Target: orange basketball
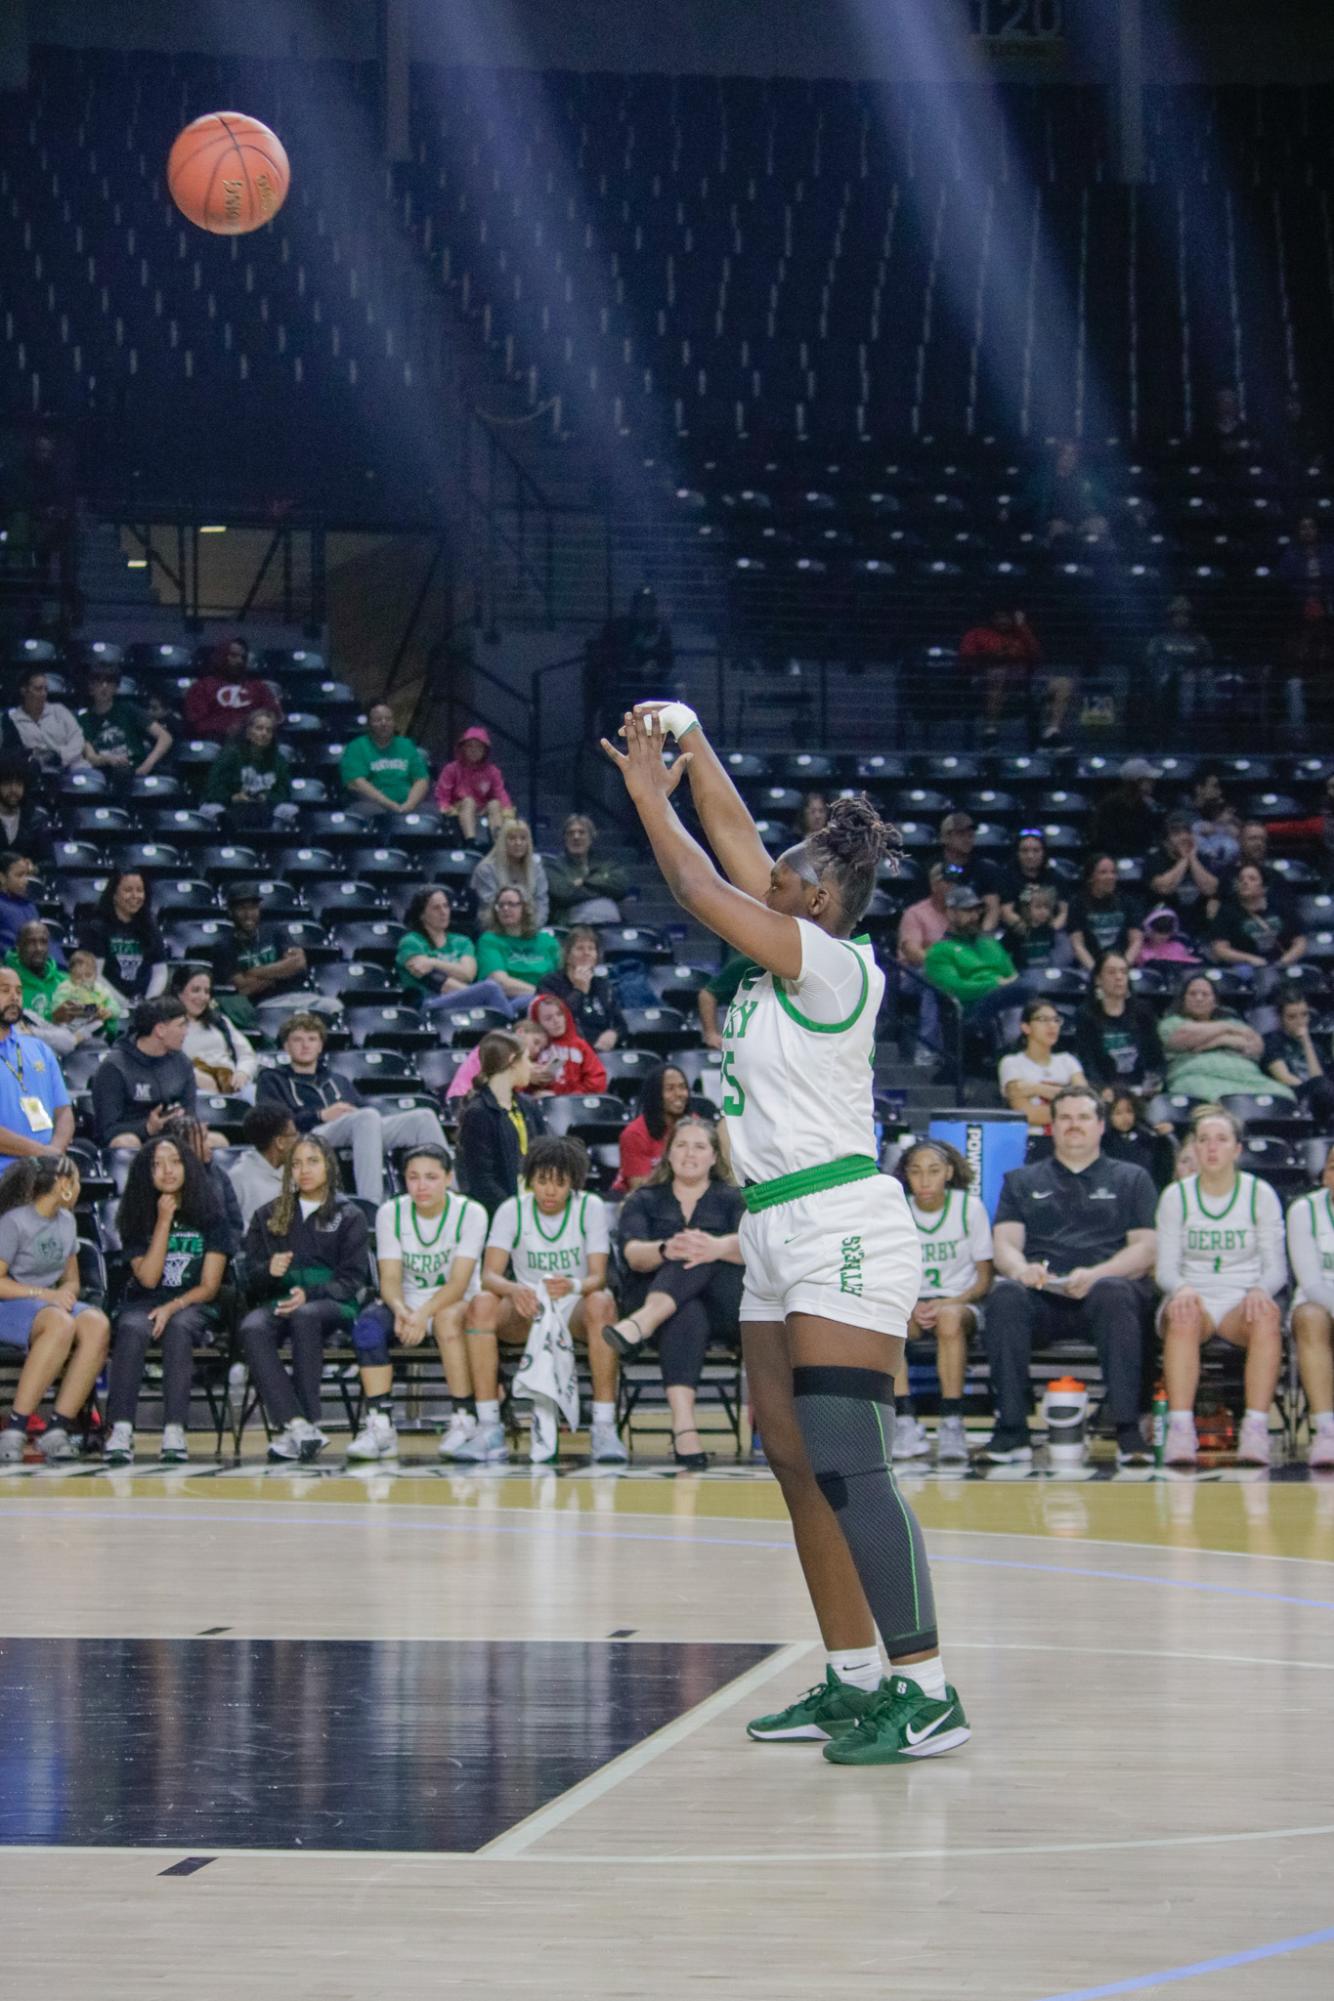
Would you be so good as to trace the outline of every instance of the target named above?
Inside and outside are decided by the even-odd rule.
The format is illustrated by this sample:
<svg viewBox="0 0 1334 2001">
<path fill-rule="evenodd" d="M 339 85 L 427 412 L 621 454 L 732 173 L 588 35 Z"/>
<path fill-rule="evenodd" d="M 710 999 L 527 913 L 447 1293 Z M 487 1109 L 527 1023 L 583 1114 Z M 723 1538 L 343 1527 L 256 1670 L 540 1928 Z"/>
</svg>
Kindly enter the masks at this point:
<svg viewBox="0 0 1334 2001">
<path fill-rule="evenodd" d="M 213 233 L 228 235 L 248 233 L 270 221 L 284 202 L 290 183 L 289 161 L 281 141 L 265 124 L 244 114 L 225 111 L 203 115 L 187 126 L 176 138 L 167 160 L 167 186 L 176 205 L 191 222 Z"/>
</svg>

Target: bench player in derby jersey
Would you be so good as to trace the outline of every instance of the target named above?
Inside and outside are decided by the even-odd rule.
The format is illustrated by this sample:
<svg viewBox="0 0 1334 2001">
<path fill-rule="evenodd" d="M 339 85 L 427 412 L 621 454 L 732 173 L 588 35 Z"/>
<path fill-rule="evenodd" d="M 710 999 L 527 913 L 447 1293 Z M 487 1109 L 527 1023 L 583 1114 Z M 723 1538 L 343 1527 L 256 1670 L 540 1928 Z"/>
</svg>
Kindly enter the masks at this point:
<svg viewBox="0 0 1334 2001">
<path fill-rule="evenodd" d="M 790 1512 L 799 1556 L 829 1656 L 825 1680 L 780 1713 L 752 1721 L 750 1735 L 763 1741 L 815 1740 L 833 1764 L 877 1764 L 933 1756 L 963 1743 L 970 1734 L 962 1706 L 942 1667 L 929 1567 L 919 1526 L 894 1482 L 890 1459 L 894 1417 L 892 1385 L 923 1276 L 918 1234 L 899 1184 L 877 1170 L 872 1093 L 873 1031 L 885 984 L 868 939 L 852 937 L 872 894 L 891 835 L 864 797 L 836 801 L 826 826 L 772 861 L 740 796 L 686 704 L 643 704 L 623 722 L 624 753 L 608 743 L 673 897 L 689 914 L 751 960 L 723 1022 L 722 1107 L 746 1206 L 740 1232 L 746 1279 L 741 1310 L 743 1352 L 759 1430 Z M 688 770 L 696 811 L 725 876 L 682 825 L 670 796 Z M 685 751 L 670 768 L 662 754 L 669 733 Z M 893 1664 L 881 1679 L 877 1626 Z"/>
<path fill-rule="evenodd" d="M 1297 1199 L 1289 1208 L 1287 1218 L 1288 1257 L 1297 1288 L 1293 1300 L 1292 1329 L 1296 1345 L 1302 1385 L 1309 1405 L 1309 1465 L 1316 1470 L 1334 1470 L 1334 1145 L 1326 1153 L 1318 1189 Z"/>
<path fill-rule="evenodd" d="M 994 1275 L 991 1227 L 983 1202 L 971 1191 L 972 1172 L 958 1150 L 939 1140 L 925 1140 L 911 1147 L 899 1162 L 898 1174 L 908 1193 L 908 1206 L 919 1234 L 923 1260 L 922 1293 L 914 1309 L 909 1331 L 914 1339 L 935 1338 L 941 1397 L 937 1455 L 941 1464 L 967 1464 L 968 1454 L 963 1402 L 968 1344 L 979 1323 L 976 1305 L 990 1289 Z M 895 1381 L 896 1417 L 893 1450 L 894 1460 L 910 1460 L 927 1455 L 930 1442 L 912 1410 L 906 1353 Z"/>
<path fill-rule="evenodd" d="M 1241 1126 L 1223 1106 L 1203 1106 L 1191 1120 L 1199 1171 L 1166 1188 L 1157 1209 L 1157 1282 L 1165 1296 L 1160 1315 L 1169 1416 L 1165 1458 L 1168 1464 L 1192 1464 L 1199 1453 L 1193 1411 L 1203 1343 L 1216 1334 L 1246 1351 L 1245 1411 L 1238 1442 L 1238 1455 L 1244 1463 L 1269 1464 L 1268 1417 L 1281 1367 L 1281 1313 L 1276 1298 L 1287 1282 L 1284 1217 L 1275 1189 L 1236 1166 L 1242 1149 Z"/>
</svg>

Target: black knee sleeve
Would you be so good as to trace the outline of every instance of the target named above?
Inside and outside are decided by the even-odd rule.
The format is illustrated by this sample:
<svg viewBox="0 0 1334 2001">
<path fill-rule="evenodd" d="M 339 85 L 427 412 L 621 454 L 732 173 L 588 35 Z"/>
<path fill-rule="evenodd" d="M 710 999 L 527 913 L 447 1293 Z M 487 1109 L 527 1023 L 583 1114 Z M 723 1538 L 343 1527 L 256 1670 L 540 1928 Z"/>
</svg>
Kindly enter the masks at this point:
<svg viewBox="0 0 1334 2001">
<path fill-rule="evenodd" d="M 894 1407 L 891 1377 L 872 1370 L 820 1366 L 793 1369 L 795 1411 L 815 1479 L 836 1516 L 884 1643 L 891 1656 L 936 1651 L 938 1638 L 930 1573 L 919 1525 L 894 1481 L 891 1464 Z"/>
</svg>

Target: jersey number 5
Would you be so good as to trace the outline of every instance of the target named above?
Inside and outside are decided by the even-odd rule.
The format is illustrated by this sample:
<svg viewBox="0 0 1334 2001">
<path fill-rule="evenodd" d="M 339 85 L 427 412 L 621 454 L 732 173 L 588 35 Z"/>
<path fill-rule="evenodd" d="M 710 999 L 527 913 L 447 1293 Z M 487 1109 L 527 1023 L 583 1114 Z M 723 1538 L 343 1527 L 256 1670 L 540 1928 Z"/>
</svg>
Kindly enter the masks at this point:
<svg viewBox="0 0 1334 2001">
<path fill-rule="evenodd" d="M 719 1073 L 725 1087 L 721 1103 L 721 1110 L 725 1116 L 738 1117 L 744 1113 L 746 1101 L 744 1090 L 735 1076 L 732 1065 L 732 1051 L 724 1051 Z"/>
</svg>

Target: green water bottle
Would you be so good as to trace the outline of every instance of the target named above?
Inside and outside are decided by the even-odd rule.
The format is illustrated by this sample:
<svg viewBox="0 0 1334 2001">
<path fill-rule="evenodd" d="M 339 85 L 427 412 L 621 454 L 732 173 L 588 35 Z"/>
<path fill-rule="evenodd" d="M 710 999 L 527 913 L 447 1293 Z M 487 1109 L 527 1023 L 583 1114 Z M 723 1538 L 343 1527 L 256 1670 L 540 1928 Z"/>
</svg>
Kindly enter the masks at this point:
<svg viewBox="0 0 1334 2001">
<path fill-rule="evenodd" d="M 1165 1451 L 1168 1425 L 1169 1405 L 1164 1383 L 1160 1382 L 1155 1389 L 1152 1406 L 1152 1437 L 1154 1466 L 1161 1469 L 1165 1463 Z"/>
</svg>

